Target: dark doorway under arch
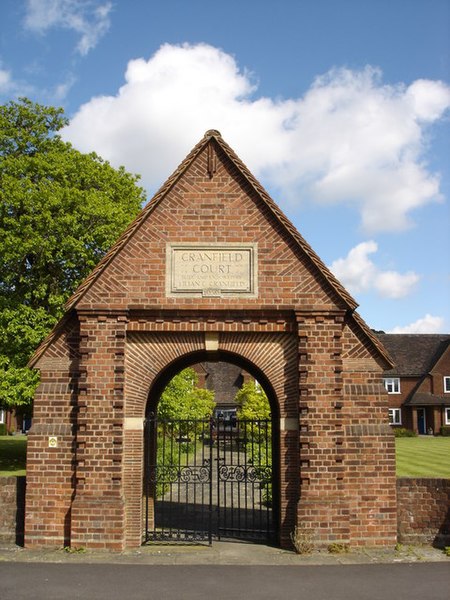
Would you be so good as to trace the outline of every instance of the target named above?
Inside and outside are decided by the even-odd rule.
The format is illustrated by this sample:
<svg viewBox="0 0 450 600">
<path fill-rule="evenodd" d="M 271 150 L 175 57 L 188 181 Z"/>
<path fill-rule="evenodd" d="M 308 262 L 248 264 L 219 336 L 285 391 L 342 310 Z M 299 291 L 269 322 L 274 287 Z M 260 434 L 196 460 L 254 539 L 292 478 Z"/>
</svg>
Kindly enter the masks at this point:
<svg viewBox="0 0 450 600">
<path fill-rule="evenodd" d="M 242 368 L 262 386 L 270 403 L 270 414 L 263 418 L 244 418 L 219 411 L 208 418 L 199 419 L 169 420 L 158 417 L 158 402 L 165 387 L 175 374 L 184 368 L 206 360 L 211 364 L 211 355 L 196 354 L 182 357 L 160 374 L 149 394 L 144 432 L 145 436 L 144 484 L 145 514 L 144 542 L 160 541 L 199 542 L 206 541 L 211 543 L 213 539 L 229 539 L 277 543 L 279 524 L 279 451 L 278 407 L 273 389 L 263 374 L 251 364 L 240 357 L 225 353 L 214 356 L 216 364 L 233 364 Z"/>
</svg>

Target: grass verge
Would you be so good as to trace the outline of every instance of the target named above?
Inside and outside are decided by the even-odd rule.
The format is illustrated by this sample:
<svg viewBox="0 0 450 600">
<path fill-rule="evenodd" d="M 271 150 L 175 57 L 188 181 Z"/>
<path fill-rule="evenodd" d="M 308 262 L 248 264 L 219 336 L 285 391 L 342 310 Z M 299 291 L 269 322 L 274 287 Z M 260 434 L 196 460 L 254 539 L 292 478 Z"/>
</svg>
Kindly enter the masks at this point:
<svg viewBox="0 0 450 600">
<path fill-rule="evenodd" d="M 415 438 L 396 438 L 396 453 L 397 477 L 409 477 L 450 478 L 450 437 L 419 436 Z"/>
<path fill-rule="evenodd" d="M 425 436 L 413 438 L 396 438 L 396 453 L 397 477 L 423 477 L 450 478 L 450 437 L 440 437 Z M 18 476 L 25 475 L 27 437 L 23 435 L 15 436 L 0 436 L 0 476 Z"/>
<path fill-rule="evenodd" d="M 11 476 L 20 476 L 25 475 L 26 459 L 26 453 L 27 437 L 24 435 L 18 435 L 14 436 L 0 436 L 0 477 Z"/>
</svg>

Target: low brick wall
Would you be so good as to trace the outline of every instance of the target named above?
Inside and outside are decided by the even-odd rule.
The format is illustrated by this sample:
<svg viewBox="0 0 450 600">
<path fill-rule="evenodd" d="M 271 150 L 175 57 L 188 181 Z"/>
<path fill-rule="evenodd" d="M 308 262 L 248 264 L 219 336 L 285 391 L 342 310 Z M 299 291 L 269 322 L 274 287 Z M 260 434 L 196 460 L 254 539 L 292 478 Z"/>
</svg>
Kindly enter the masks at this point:
<svg viewBox="0 0 450 600">
<path fill-rule="evenodd" d="M 397 478 L 397 509 L 398 531 L 398 541 L 402 543 L 430 543 L 439 547 L 450 545 L 450 479 L 404 478 Z"/>
<path fill-rule="evenodd" d="M 23 545 L 24 533 L 25 495 L 26 482 L 26 478 L 24 477 L 0 477 L 0 542 L 11 542 L 19 545 Z"/>
<path fill-rule="evenodd" d="M 450 545 L 450 479 L 400 478 L 397 481 L 397 505 L 398 541 L 402 543 L 430 543 L 436 546 Z M 24 517 L 26 477 L 0 477 L 0 542 L 11 542 L 22 546 L 24 534 Z"/>
</svg>

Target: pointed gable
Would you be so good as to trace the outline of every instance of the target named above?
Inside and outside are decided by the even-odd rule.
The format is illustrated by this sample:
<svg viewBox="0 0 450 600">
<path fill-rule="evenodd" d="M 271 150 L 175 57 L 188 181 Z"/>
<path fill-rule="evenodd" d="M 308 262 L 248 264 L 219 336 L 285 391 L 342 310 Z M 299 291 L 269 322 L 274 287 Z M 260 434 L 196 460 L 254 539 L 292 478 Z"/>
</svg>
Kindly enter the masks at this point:
<svg viewBox="0 0 450 600">
<path fill-rule="evenodd" d="M 340 310 L 351 314 L 358 305 L 324 264 L 216 130 L 210 130 L 194 148 L 67 302 L 65 310 L 168 310 L 173 309 L 222 310 L 226 309 L 239 310 Z M 231 293 L 169 293 L 169 254 L 179 244 L 198 249 L 250 248 L 254 280 L 252 294 Z M 382 346 L 359 317 L 354 323 L 377 353 L 384 354 Z M 37 356 L 46 349 L 40 347 Z"/>
<path fill-rule="evenodd" d="M 218 133 L 212 129 L 197 145 L 67 303 L 67 310 L 75 307 L 98 308 L 122 308 L 138 306 L 142 308 L 167 308 L 193 304 L 180 297 L 171 299 L 166 297 L 166 260 L 168 243 L 206 244 L 257 244 L 258 260 L 258 304 L 276 308 L 287 303 L 312 307 L 336 306 L 353 309 L 357 304 L 326 267 Z M 224 300 L 234 307 L 236 299 L 220 298 L 220 308 L 224 308 Z M 212 308 L 217 301 L 201 298 L 206 308 Z M 239 303 L 250 304 L 244 299 L 239 299 Z"/>
</svg>

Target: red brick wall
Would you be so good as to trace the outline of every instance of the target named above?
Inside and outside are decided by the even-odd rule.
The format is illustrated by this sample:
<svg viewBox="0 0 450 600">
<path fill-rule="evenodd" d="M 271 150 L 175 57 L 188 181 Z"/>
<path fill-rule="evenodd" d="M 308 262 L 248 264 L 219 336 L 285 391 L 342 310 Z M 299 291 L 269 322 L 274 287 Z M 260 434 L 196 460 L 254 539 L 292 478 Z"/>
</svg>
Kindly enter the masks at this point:
<svg viewBox="0 0 450 600">
<path fill-rule="evenodd" d="M 401 408 L 401 417 L 402 421 L 400 427 L 411 429 L 413 429 L 412 412 L 410 407 L 403 406 L 405 401 L 413 390 L 417 385 L 420 379 L 416 377 L 400 377 L 400 394 L 388 394 L 389 404 L 389 408 Z"/>
<path fill-rule="evenodd" d="M 397 483 L 397 513 L 398 541 L 402 543 L 432 543 L 438 546 L 450 545 L 450 479 L 428 479 L 398 478 Z M 25 477 L 5 477 L 0 479 L 0 541 L 21 544 L 23 540 L 25 496 Z M 134 509 L 140 512 L 140 501 Z M 333 514 L 340 512 L 338 506 Z"/>
<path fill-rule="evenodd" d="M 40 362 L 41 382 L 35 394 L 33 413 L 33 425 L 28 434 L 27 451 L 27 483 L 26 544 L 34 545 L 64 546 L 70 544 L 70 522 L 71 504 L 75 483 L 76 450 L 75 425 L 78 397 L 79 367 L 79 325 L 77 319 L 71 318 L 55 334 L 53 342 Z M 57 447 L 49 447 L 49 437 L 57 437 Z"/>
<path fill-rule="evenodd" d="M 387 396 L 380 382 L 379 368 L 350 324 L 343 322 L 342 316 L 332 319 L 299 317 L 300 393 L 300 454 L 302 482 L 298 516 L 299 521 L 308 522 L 316 540 L 325 544 L 332 541 L 361 545 L 388 545 L 393 543 L 395 522 L 395 473 L 392 467 L 395 462 L 394 438 L 386 420 L 387 408 Z"/>
<path fill-rule="evenodd" d="M 25 492 L 26 484 L 25 477 L 0 477 L 0 542 L 11 542 L 19 545 L 23 545 L 24 527 Z"/>
<path fill-rule="evenodd" d="M 450 376 L 450 347 L 447 347 L 447 349 L 443 354 L 433 369 L 432 373 L 432 377 L 431 392 L 437 395 L 444 395 L 448 397 L 448 403 L 450 403 L 450 393 L 444 393 L 444 376 Z"/>
<path fill-rule="evenodd" d="M 423 479 L 398 478 L 397 483 L 398 523 L 398 540 L 402 543 L 432 543 L 438 546 L 450 545 L 450 479 Z"/>
</svg>

